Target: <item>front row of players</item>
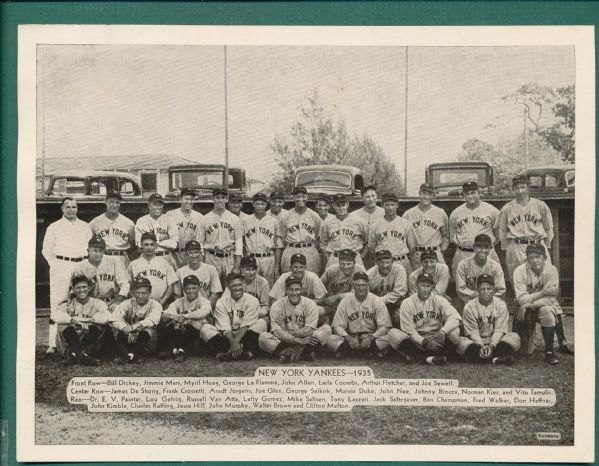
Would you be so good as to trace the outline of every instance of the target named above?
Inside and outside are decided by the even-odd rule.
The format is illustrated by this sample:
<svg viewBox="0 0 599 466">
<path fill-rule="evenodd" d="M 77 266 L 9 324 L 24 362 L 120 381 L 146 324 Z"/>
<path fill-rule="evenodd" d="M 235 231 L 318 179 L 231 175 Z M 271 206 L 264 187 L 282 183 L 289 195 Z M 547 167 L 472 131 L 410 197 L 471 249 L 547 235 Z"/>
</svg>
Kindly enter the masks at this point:
<svg viewBox="0 0 599 466">
<path fill-rule="evenodd" d="M 561 323 L 561 309 L 557 300 L 558 278 L 554 267 L 545 263 L 546 251 L 541 245 L 533 244 L 526 249 L 527 262 L 514 271 L 514 286 L 519 309 L 516 317 L 519 333 L 509 331 L 507 305 L 497 296 L 498 288 L 496 279 L 491 273 L 481 273 L 476 281 L 474 297 L 465 304 L 462 317 L 444 295 L 435 277 L 439 271 L 425 250 L 422 259 L 423 267 L 412 273 L 410 287 L 415 286 L 414 293 L 397 304 L 407 291 L 392 284 L 382 284 L 394 271 L 394 266 L 389 267 L 386 251 L 377 253 L 377 265 L 367 273 L 353 262 L 350 253 L 340 255 L 339 274 L 347 277 L 334 300 L 310 284 L 311 275 L 305 271 L 305 258 L 297 253 L 292 259 L 292 271 L 283 277 L 284 291 L 280 297 L 271 293 L 271 310 L 244 289 L 248 278 L 234 272 L 227 275 L 227 287 L 215 306 L 200 293 L 201 283 L 194 273 L 182 279 L 183 295 L 164 309 L 161 303 L 152 297 L 152 283 L 145 277 L 136 278 L 131 285 L 132 297 L 121 301 L 110 311 L 106 301 L 90 296 L 93 283 L 83 275 L 75 275 L 72 280 L 73 297 L 59 307 L 54 319 L 59 326 L 59 348 L 67 363 L 100 364 L 98 354 L 110 348 L 118 353 L 115 363 L 142 362 L 146 356 L 162 348 L 162 354 L 182 363 L 189 353 L 210 352 L 223 361 L 250 359 L 259 354 L 269 354 L 285 362 L 293 362 L 300 359 L 313 360 L 327 350 L 337 357 L 364 354 L 383 357 L 390 352 L 406 362 L 416 361 L 436 365 L 444 364 L 450 358 L 497 364 L 512 364 L 515 351 L 534 343 L 535 324 L 540 322 L 545 346 L 545 359 L 552 364 L 559 363 L 553 351 L 555 333 L 562 344 L 565 340 Z M 242 269 L 252 268 L 256 262 L 248 257 Z"/>
</svg>

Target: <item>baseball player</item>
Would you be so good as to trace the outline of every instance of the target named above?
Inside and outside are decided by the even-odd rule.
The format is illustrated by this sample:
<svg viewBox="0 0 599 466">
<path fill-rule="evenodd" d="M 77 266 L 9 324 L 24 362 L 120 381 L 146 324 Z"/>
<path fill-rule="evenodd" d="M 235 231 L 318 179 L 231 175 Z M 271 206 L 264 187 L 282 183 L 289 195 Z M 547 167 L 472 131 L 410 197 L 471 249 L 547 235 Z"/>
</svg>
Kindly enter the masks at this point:
<svg viewBox="0 0 599 466">
<path fill-rule="evenodd" d="M 344 297 L 339 304 L 332 323 L 333 333 L 327 341 L 327 346 L 338 358 L 350 353 L 361 353 L 368 352 L 381 358 L 386 354 L 389 345 L 387 335 L 392 324 L 387 310 L 383 301 L 375 295 L 369 292 L 369 282 L 368 275 L 362 271 L 354 273 L 353 292 Z"/>
<path fill-rule="evenodd" d="M 186 245 L 187 264 L 176 271 L 178 282 L 174 287 L 174 292 L 176 296 L 182 296 L 181 287 L 186 277 L 194 274 L 199 279 L 199 294 L 210 301 L 213 310 L 223 290 L 218 273 L 214 266 L 201 262 L 202 255 L 200 243 L 194 240 L 190 240 Z"/>
<path fill-rule="evenodd" d="M 279 218 L 281 214 L 288 212 L 288 210 L 283 208 L 285 201 L 284 195 L 278 191 L 274 191 L 269 195 L 270 201 L 270 207 L 267 211 L 267 213 L 277 219 Z"/>
<path fill-rule="evenodd" d="M 113 312 L 114 308 L 128 297 L 130 288 L 129 277 L 122 261 L 118 260 L 111 260 L 104 255 L 106 245 L 103 239 L 93 236 L 88 243 L 88 258 L 77 264 L 72 273 L 72 277 L 80 275 L 87 277 L 90 288 L 89 292 L 91 297 L 100 299 L 108 305 L 108 311 Z"/>
<path fill-rule="evenodd" d="M 77 218 L 77 203 L 71 196 L 63 199 L 61 207 L 63 216 L 47 228 L 43 241 L 42 254 L 48 263 L 50 268 L 49 274 L 50 286 L 50 298 L 51 316 L 56 313 L 59 304 L 69 292 L 71 276 L 75 266 L 86 258 L 88 241 L 92 236 L 92 231 L 88 224 Z M 51 317 L 49 323 L 49 336 L 47 354 L 56 354 L 57 328 Z"/>
<path fill-rule="evenodd" d="M 477 290 L 477 298 L 473 299 L 467 303 L 464 309 L 463 318 L 464 337 L 460 337 L 456 352 L 468 361 L 481 363 L 504 364 L 509 365 L 513 363 L 513 353 L 520 349 L 520 338 L 517 333 L 508 331 L 509 314 L 506 303 L 495 295 L 494 277 L 488 274 L 478 275 Z"/>
<path fill-rule="evenodd" d="M 399 198 L 393 193 L 385 193 L 382 197 L 385 215 L 370 228 L 369 241 L 369 247 L 375 251 L 384 250 L 390 250 L 394 261 L 401 263 L 408 275 L 412 272 L 409 258 L 410 250 L 415 246 L 416 242 L 414 231 L 411 223 L 403 218 L 397 215 L 397 209 L 399 205 Z"/>
<path fill-rule="evenodd" d="M 325 273 L 322 275 L 321 280 L 327 291 L 327 296 L 321 300 L 320 304 L 327 308 L 329 319 L 332 319 L 339 303 L 344 296 L 352 291 L 353 278 L 356 272 L 366 272 L 363 266 L 356 262 L 356 253 L 350 249 L 343 249 L 338 253 L 339 262 L 326 269 Z"/>
<path fill-rule="evenodd" d="M 302 281 L 302 295 L 316 301 L 318 304 L 322 298 L 326 297 L 327 292 L 326 288 L 316 273 L 305 270 L 307 261 L 305 256 L 301 254 L 294 254 L 291 258 L 291 271 L 281 274 L 271 289 L 269 294 L 271 306 L 277 300 L 285 296 L 286 291 L 285 284 L 285 280 L 290 276 L 294 276 Z"/>
<path fill-rule="evenodd" d="M 431 185 L 425 183 L 420 186 L 419 193 L 419 204 L 409 209 L 403 214 L 403 218 L 411 222 L 414 230 L 415 244 L 410 256 L 412 270 L 416 270 L 421 266 L 420 259 L 421 252 L 425 250 L 432 250 L 436 252 L 438 261 L 444 263 L 443 253 L 447 248 L 449 244 L 449 228 L 448 217 L 444 210 L 432 204 L 433 193 L 433 189 Z"/>
<path fill-rule="evenodd" d="M 214 266 L 218 272 L 223 287 L 226 275 L 233 271 L 239 272 L 239 264 L 243 251 L 243 230 L 240 218 L 225 209 L 227 194 L 224 189 L 218 188 L 213 191 L 214 209 L 202 218 L 198 232 L 197 239 L 203 249 L 203 254 L 201 261 Z"/>
<path fill-rule="evenodd" d="M 540 323 L 545 345 L 545 358 L 547 362 L 553 365 L 559 364 L 559 360 L 555 354 L 553 348 L 554 337 L 557 332 L 561 352 L 567 353 L 573 352 L 568 348 L 562 325 L 557 328 L 563 312 L 558 300 L 559 292 L 559 275 L 556 267 L 546 262 L 546 250 L 543 244 L 533 243 L 526 248 L 527 261 L 515 269 L 513 277 L 515 297 L 519 307 L 515 320 L 515 325 L 520 331 L 524 349 L 530 354 L 534 349 L 534 331 L 536 322 Z"/>
<path fill-rule="evenodd" d="M 139 280 L 142 278 L 148 279 L 151 285 L 151 298 L 159 302 L 162 307 L 166 307 L 173 295 L 173 287 L 177 280 L 175 272 L 169 263 L 162 257 L 156 257 L 155 251 L 157 243 L 156 238 L 153 233 L 146 232 L 141 235 L 140 241 L 142 253 L 140 257 L 132 262 L 128 269 L 128 273 L 132 281 Z"/>
<path fill-rule="evenodd" d="M 444 365 L 447 361 L 447 356 L 453 353 L 459 340 L 460 326 L 462 318 L 457 311 L 444 297 L 432 292 L 435 286 L 433 276 L 423 273 L 417 278 L 417 294 L 412 295 L 403 301 L 400 308 L 400 329 L 394 328 L 389 331 L 389 344 L 409 361 L 413 359 L 433 365 Z"/>
<path fill-rule="evenodd" d="M 294 362 L 303 357 L 309 360 L 316 359 L 315 349 L 324 347 L 331 334 L 331 327 L 327 325 L 318 326 L 319 312 L 315 303 L 310 299 L 302 296 L 302 281 L 290 275 L 285 281 L 286 291 L 286 296 L 276 301 L 270 311 L 270 317 L 272 329 L 270 333 L 266 332 L 261 333 L 259 337 L 259 347 L 268 354 L 278 355 L 281 362 Z"/>
<path fill-rule="evenodd" d="M 241 273 L 243 280 L 243 287 L 245 292 L 257 298 L 260 304 L 259 318 L 264 319 L 268 325 L 268 317 L 270 309 L 269 297 L 270 287 L 267 280 L 263 277 L 257 274 L 258 266 L 255 257 L 245 256 L 241 260 Z"/>
<path fill-rule="evenodd" d="M 187 256 L 185 251 L 185 247 L 188 242 L 196 238 L 197 232 L 203 215 L 192 209 L 195 196 L 194 190 L 188 188 L 182 188 L 180 196 L 181 208 L 170 211 L 166 214 L 171 223 L 175 224 L 178 230 L 177 247 L 173 253 L 173 257 L 176 264 L 175 270 L 187 265 Z"/>
<path fill-rule="evenodd" d="M 376 205 L 377 197 L 376 188 L 370 184 L 361 188 L 361 194 L 364 205 L 363 207 L 352 212 L 350 215 L 359 218 L 365 222 L 369 229 L 378 221 L 384 217 L 384 209 Z M 373 266 L 375 262 L 374 252 L 370 249 L 368 249 L 363 257 L 365 269 Z"/>
<path fill-rule="evenodd" d="M 217 353 L 216 358 L 221 361 L 244 360 L 252 359 L 259 351 L 258 344 L 259 334 L 268 330 L 265 321 L 259 318 L 260 312 L 260 304 L 256 298 L 244 292 L 242 275 L 235 273 L 230 273 L 227 277 L 228 293 L 224 293 L 217 303 L 214 313 L 215 325 L 205 324 L 200 331 L 200 337 L 207 345 Z"/>
<path fill-rule="evenodd" d="M 329 216 L 331 205 L 331 198 L 327 194 L 319 193 L 316 198 L 315 210 L 320 217 L 322 222 L 326 221 Z"/>
<path fill-rule="evenodd" d="M 160 321 L 163 308 L 159 302 L 151 298 L 152 285 L 149 279 L 143 276 L 131 283 L 133 297 L 119 304 L 113 312 L 110 324 L 114 328 L 117 345 L 117 350 L 121 355 L 114 359 L 115 364 L 133 363 L 144 364 L 144 357 L 155 350 L 157 345 L 157 327 Z"/>
<path fill-rule="evenodd" d="M 401 264 L 393 261 L 391 252 L 387 250 L 379 250 L 376 254 L 376 265 L 367 271 L 370 292 L 377 296 L 381 297 L 386 306 L 394 326 L 399 326 L 398 310 L 402 301 L 406 296 L 408 290 L 406 272 Z"/>
<path fill-rule="evenodd" d="M 204 324 L 208 322 L 212 309 L 210 301 L 200 295 L 201 282 L 196 275 L 190 274 L 183 279 L 183 286 L 184 296 L 174 301 L 162 314 L 159 329 L 164 331 L 168 343 L 176 362 L 181 363 L 185 361 L 186 355 L 193 352 L 200 337 L 200 330 Z"/>
<path fill-rule="evenodd" d="M 275 264 L 276 273 L 284 273 L 290 271 L 290 258 L 295 254 L 301 253 L 306 257 L 307 263 L 307 270 L 316 273 L 320 271 L 320 257 L 318 249 L 319 244 L 318 237 L 321 224 L 320 217 L 312 210 L 308 208 L 306 204 L 307 198 L 307 192 L 305 188 L 301 187 L 296 187 L 293 192 L 295 207 L 280 217 L 277 234 L 285 247 L 280 264 Z"/>
<path fill-rule="evenodd" d="M 106 244 L 106 250 L 103 252 L 109 261 L 120 261 L 126 270 L 130 262 L 128 253 L 135 249 L 135 225 L 131 220 L 120 213 L 120 209 L 122 198 L 121 194 L 117 192 L 108 192 L 105 200 L 106 208 L 106 212 L 93 219 L 89 224 L 93 234 L 97 237 L 103 239 Z"/>
<path fill-rule="evenodd" d="M 430 250 L 423 250 L 420 255 L 420 259 L 421 267 L 410 274 L 408 281 L 408 283 L 410 294 L 417 294 L 417 279 L 423 272 L 433 276 L 436 285 L 433 291 L 446 299 L 451 303 L 451 301 L 446 293 L 448 287 L 450 276 L 449 267 L 444 263 L 439 263 L 436 251 Z"/>
<path fill-rule="evenodd" d="M 277 236 L 278 226 L 278 221 L 272 216 L 266 214 L 267 200 L 265 193 L 256 193 L 253 197 L 254 214 L 246 216 L 242 221 L 244 243 L 246 255 L 255 258 L 258 269 L 258 273 L 268 281 L 269 287 L 274 284 L 275 276 L 275 264 L 280 262 L 280 258 L 283 246 L 280 237 Z"/>
<path fill-rule="evenodd" d="M 457 208 L 450 214 L 449 221 L 450 239 L 457 247 L 452 264 L 452 268 L 453 276 L 456 276 L 458 266 L 461 261 L 473 255 L 473 243 L 476 236 L 483 233 L 488 235 L 491 239 L 494 245 L 497 241 L 498 235 L 498 217 L 499 213 L 498 209 L 491 205 L 480 200 L 480 195 L 477 181 L 473 181 L 464 182 L 463 187 L 464 198 L 466 202 Z M 490 252 L 490 258 L 498 262 L 500 261 L 493 247 Z"/>
<path fill-rule="evenodd" d="M 249 215 L 241 211 L 243 204 L 243 200 L 242 196 L 238 193 L 231 193 L 228 197 L 228 210 L 233 214 L 243 220 Z"/>
<path fill-rule="evenodd" d="M 363 266 L 362 254 L 366 254 L 366 246 L 368 239 L 368 226 L 363 220 L 356 216 L 350 216 L 348 212 L 349 203 L 344 194 L 336 194 L 333 198 L 333 207 L 335 212 L 335 216 L 329 216 L 326 221 L 321 224 L 319 235 L 321 248 L 327 256 L 327 262 L 325 270 L 334 265 L 338 264 L 340 250 L 349 249 L 356 253 L 356 261 L 359 265 Z"/>
<path fill-rule="evenodd" d="M 462 302 L 462 306 L 478 296 L 477 280 L 480 275 L 484 274 L 492 276 L 494 281 L 495 295 L 499 298 L 505 297 L 506 287 L 503 271 L 499 263 L 488 258 L 490 252 L 493 246 L 491 238 L 485 234 L 480 234 L 475 237 L 473 247 L 474 251 L 474 255 L 461 261 L 457 268 L 457 272 L 455 277 L 457 293 Z"/>
<path fill-rule="evenodd" d="M 89 355 L 98 344 L 101 337 L 105 331 L 111 315 L 107 308 L 106 303 L 90 296 L 90 284 L 88 278 L 82 275 L 73 276 L 71 284 L 75 296 L 59 306 L 52 318 L 58 326 L 58 345 L 59 351 L 65 358 L 65 364 L 73 364 L 79 362 L 85 365 L 98 366 L 102 361 Z"/>
<path fill-rule="evenodd" d="M 550 209 L 545 202 L 530 197 L 528 180 L 527 176 L 516 176 L 512 182 L 516 198 L 503 206 L 500 212 L 498 223 L 499 235 L 502 245 L 502 249 L 506 250 L 506 260 L 508 280 L 512 280 L 514 270 L 526 261 L 526 247 L 530 244 L 542 244 L 547 250 L 547 263 L 551 263 L 549 252 L 554 235 L 553 228 L 553 221 Z"/>
<path fill-rule="evenodd" d="M 164 207 L 164 202 L 163 197 L 159 194 L 152 194 L 148 200 L 148 204 L 149 214 L 141 217 L 137 221 L 135 225 L 135 238 L 138 248 L 141 249 L 141 238 L 144 233 L 152 233 L 156 239 L 155 256 L 162 257 L 170 264 L 173 269 L 177 269 L 177 265 L 172 255 L 172 251 L 175 251 L 178 247 L 178 229 L 176 224 L 172 222 L 171 217 L 163 213 Z"/>
</svg>

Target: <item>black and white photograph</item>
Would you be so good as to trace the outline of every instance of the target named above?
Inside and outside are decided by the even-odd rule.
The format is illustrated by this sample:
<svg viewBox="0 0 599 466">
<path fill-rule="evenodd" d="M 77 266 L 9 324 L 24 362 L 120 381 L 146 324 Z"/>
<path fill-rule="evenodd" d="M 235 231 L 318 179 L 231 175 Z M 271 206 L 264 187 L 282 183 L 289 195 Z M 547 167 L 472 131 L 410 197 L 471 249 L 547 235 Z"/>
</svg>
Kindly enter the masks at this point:
<svg viewBox="0 0 599 466">
<path fill-rule="evenodd" d="M 496 461 L 590 461 L 594 453 L 594 249 L 595 149 L 594 48 L 593 27 L 353 28 L 312 27 L 38 26 L 19 27 L 19 167 L 17 448 L 19 461 L 118 460 L 431 460 Z"/>
</svg>

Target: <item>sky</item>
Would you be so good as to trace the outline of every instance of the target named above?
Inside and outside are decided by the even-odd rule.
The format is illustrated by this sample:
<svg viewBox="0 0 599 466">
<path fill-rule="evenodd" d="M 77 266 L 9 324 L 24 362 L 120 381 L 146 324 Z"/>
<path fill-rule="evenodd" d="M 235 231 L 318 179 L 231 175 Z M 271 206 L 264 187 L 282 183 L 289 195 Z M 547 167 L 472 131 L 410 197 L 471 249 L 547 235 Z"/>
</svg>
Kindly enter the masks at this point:
<svg viewBox="0 0 599 466">
<path fill-rule="evenodd" d="M 224 115 L 224 52 L 222 46 L 64 45 L 38 45 L 38 116 L 37 157 L 106 156 L 136 154 L 169 154 L 204 163 L 224 163 L 225 132 Z M 317 90 L 329 116 L 336 120 L 343 119 L 350 134 L 370 135 L 403 175 L 404 156 L 406 48 L 400 47 L 229 46 L 227 50 L 229 165 L 245 168 L 249 176 L 266 181 L 276 168 L 271 145 L 276 135 L 285 136 L 299 116 L 298 108 L 305 97 Z M 408 51 L 408 192 L 413 195 L 424 180 L 424 168 L 430 163 L 455 160 L 466 140 L 476 137 L 492 143 L 521 134 L 523 128 L 522 107 L 500 99 L 525 83 L 536 82 L 543 86 L 560 87 L 575 83 L 574 47 L 410 47 Z"/>
</svg>

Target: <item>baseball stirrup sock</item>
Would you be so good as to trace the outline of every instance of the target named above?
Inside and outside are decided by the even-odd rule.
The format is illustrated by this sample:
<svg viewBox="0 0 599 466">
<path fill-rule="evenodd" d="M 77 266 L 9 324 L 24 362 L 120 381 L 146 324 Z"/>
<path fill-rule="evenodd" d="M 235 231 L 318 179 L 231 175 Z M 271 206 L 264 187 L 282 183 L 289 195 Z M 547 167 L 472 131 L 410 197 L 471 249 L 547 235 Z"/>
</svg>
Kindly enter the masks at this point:
<svg viewBox="0 0 599 466">
<path fill-rule="evenodd" d="M 553 346 L 555 331 L 555 326 L 550 326 L 552 327 L 543 327 L 541 328 L 545 345 L 545 352 L 553 352 Z M 530 338 L 534 338 L 534 334 L 533 336 Z"/>
<path fill-rule="evenodd" d="M 57 343 L 57 341 L 58 329 L 56 324 L 52 322 L 52 323 L 49 324 L 49 335 L 48 346 L 51 347 L 56 347 Z"/>
</svg>

